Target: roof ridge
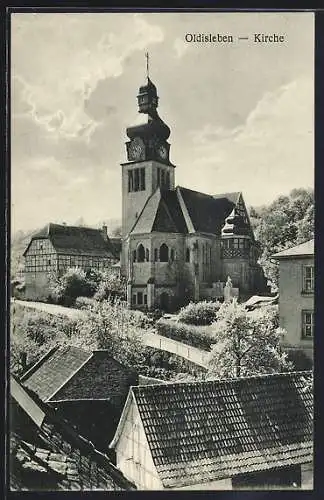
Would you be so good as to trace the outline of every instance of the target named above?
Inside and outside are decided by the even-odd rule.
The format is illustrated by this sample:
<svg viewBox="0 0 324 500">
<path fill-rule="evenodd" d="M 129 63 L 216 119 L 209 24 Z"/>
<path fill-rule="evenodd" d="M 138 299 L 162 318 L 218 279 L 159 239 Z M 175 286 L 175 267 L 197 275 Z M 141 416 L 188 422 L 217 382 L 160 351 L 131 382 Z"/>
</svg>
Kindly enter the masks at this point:
<svg viewBox="0 0 324 500">
<path fill-rule="evenodd" d="M 26 381 L 29 377 L 31 375 L 52 355 L 60 348 L 60 344 L 57 344 L 57 345 L 49 349 L 49 351 L 44 354 L 40 359 L 25 372 L 18 380 L 21 383 Z"/>
<path fill-rule="evenodd" d="M 253 375 L 242 377 L 236 377 L 220 379 L 204 380 L 200 380 L 184 382 L 168 382 L 168 384 L 148 384 L 140 386 L 130 386 L 130 389 L 137 388 L 154 387 L 162 385 L 187 386 L 195 386 L 203 384 L 213 384 L 218 383 L 227 384 L 234 383 L 232 382 L 238 383 L 241 381 L 245 381 L 253 379 L 259 379 L 285 377 L 289 377 L 295 375 L 311 375 L 314 371 L 310 370 L 297 371 L 263 374 Z"/>
<path fill-rule="evenodd" d="M 176 186 L 176 190 L 177 188 L 181 189 L 195 193 L 214 199 L 213 195 L 199 191 L 194 190 L 183 186 Z"/>
</svg>

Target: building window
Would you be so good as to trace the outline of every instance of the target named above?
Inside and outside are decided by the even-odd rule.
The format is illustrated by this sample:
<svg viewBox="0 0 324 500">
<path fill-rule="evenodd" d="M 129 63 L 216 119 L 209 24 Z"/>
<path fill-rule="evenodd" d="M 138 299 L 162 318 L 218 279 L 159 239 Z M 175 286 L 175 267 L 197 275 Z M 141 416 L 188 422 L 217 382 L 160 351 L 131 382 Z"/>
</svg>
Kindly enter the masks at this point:
<svg viewBox="0 0 324 500">
<path fill-rule="evenodd" d="M 302 311 L 302 337 L 305 338 L 313 338 L 314 328 L 314 315 L 313 311 Z"/>
<path fill-rule="evenodd" d="M 137 295 L 137 303 L 138 305 L 142 305 L 143 303 L 143 292 L 138 292 Z"/>
<path fill-rule="evenodd" d="M 141 243 L 138 247 L 137 252 L 137 261 L 140 262 L 144 262 L 145 260 L 145 250 L 143 245 Z"/>
<path fill-rule="evenodd" d="M 166 175 L 166 188 L 169 189 L 170 189 L 170 174 L 167 170 Z"/>
<path fill-rule="evenodd" d="M 136 304 L 136 294 L 133 294 L 132 298 L 132 302 L 135 306 Z"/>
<path fill-rule="evenodd" d="M 168 247 L 164 242 L 160 247 L 160 262 L 168 262 Z"/>
<path fill-rule="evenodd" d="M 140 171 L 140 189 L 141 191 L 145 191 L 145 168 L 141 168 Z"/>
<path fill-rule="evenodd" d="M 188 247 L 186 250 L 186 262 L 190 262 L 190 250 Z"/>
<path fill-rule="evenodd" d="M 309 293 L 314 291 L 314 266 L 304 266 L 303 269 L 303 292 Z"/>
<path fill-rule="evenodd" d="M 156 247 L 154 250 L 154 261 L 157 262 L 158 260 L 158 250 Z"/>
<path fill-rule="evenodd" d="M 144 294 L 144 305 L 147 305 L 147 294 Z"/>
<path fill-rule="evenodd" d="M 145 168 L 137 168 L 129 171 L 128 172 L 128 192 L 140 191 L 144 191 L 145 189 Z"/>
<path fill-rule="evenodd" d="M 149 249 L 146 248 L 145 253 L 145 257 L 147 262 L 149 262 Z"/>
</svg>

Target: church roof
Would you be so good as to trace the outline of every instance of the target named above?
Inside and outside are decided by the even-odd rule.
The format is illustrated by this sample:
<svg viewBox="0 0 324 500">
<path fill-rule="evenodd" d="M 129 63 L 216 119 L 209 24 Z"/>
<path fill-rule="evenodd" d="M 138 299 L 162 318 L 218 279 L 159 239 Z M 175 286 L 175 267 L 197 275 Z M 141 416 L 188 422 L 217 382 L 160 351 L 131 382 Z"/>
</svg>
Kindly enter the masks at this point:
<svg viewBox="0 0 324 500">
<path fill-rule="evenodd" d="M 161 190 L 159 187 L 147 201 L 131 232 L 133 234 L 149 233 L 154 231 L 161 232 L 186 233 L 188 232 L 184 217 L 179 202 L 176 191 L 166 190 Z"/>
<path fill-rule="evenodd" d="M 77 255 L 89 255 L 110 258 L 115 258 L 114 249 L 110 242 L 109 238 L 105 239 L 100 229 L 89 228 L 87 227 L 71 226 L 49 223 L 44 228 L 34 235 L 33 235 L 29 244 L 24 253 L 25 256 L 32 241 L 38 239 L 49 239 L 57 252 L 62 254 Z"/>
<path fill-rule="evenodd" d="M 227 216 L 229 215 L 234 207 L 235 203 L 226 197 L 216 197 L 182 187 L 177 187 L 180 193 L 185 205 L 195 231 L 200 232 L 204 232 L 214 234 L 219 234 Z"/>
<path fill-rule="evenodd" d="M 226 198 L 230 201 L 235 204 L 237 204 L 238 201 L 240 196 L 243 193 L 239 192 L 228 192 L 230 193 L 225 193 L 213 195 L 214 198 L 217 199 L 222 198 Z"/>
<path fill-rule="evenodd" d="M 161 190 L 159 187 L 147 201 L 131 232 L 133 234 L 142 234 L 149 233 L 154 231 L 158 232 L 177 233 L 188 234 L 188 225 L 185 219 L 189 216 L 190 222 L 195 232 L 201 232 L 215 234 L 220 234 L 221 229 L 225 222 L 226 217 L 230 214 L 233 209 L 236 201 L 241 193 L 231 193 L 226 197 L 222 195 L 217 197 L 195 191 L 180 186 L 173 190 Z"/>
<path fill-rule="evenodd" d="M 244 473 L 310 462 L 313 457 L 313 401 L 311 372 L 291 372 L 242 378 L 184 383 L 173 383 L 132 387 L 130 394 L 135 400 L 140 415 L 156 469 L 165 488 L 175 488 L 208 482 Z M 122 431 L 126 416 L 124 412 L 114 438 L 110 446 L 114 447 Z"/>
</svg>

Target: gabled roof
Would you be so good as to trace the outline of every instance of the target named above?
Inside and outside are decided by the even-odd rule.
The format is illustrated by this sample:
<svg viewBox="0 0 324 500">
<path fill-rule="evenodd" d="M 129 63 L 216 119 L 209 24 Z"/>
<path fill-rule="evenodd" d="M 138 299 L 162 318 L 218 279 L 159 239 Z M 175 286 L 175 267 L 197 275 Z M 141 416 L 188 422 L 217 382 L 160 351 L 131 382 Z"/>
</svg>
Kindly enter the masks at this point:
<svg viewBox="0 0 324 500">
<path fill-rule="evenodd" d="M 236 205 L 238 203 L 240 195 L 242 195 L 242 193 L 240 192 L 232 192 L 228 193 L 223 193 L 214 195 L 212 196 L 216 199 L 223 198 L 229 199 L 228 200 Z"/>
<path fill-rule="evenodd" d="M 272 254 L 272 258 L 279 259 L 284 258 L 305 257 L 314 256 L 314 239 L 305 242 L 301 244 L 297 245 L 285 250 L 279 252 L 273 255 Z"/>
<path fill-rule="evenodd" d="M 73 346 L 67 346 L 65 347 L 57 347 L 53 349 L 48 353 L 26 373 L 20 379 L 24 386 L 33 391 L 45 402 L 54 395 L 91 357 L 92 353 Z"/>
<path fill-rule="evenodd" d="M 203 483 L 233 476 L 237 474 L 308 462 L 312 460 L 313 448 L 313 399 L 311 383 L 311 372 L 294 372 L 243 378 L 189 383 L 173 383 L 132 387 L 130 392 L 133 396 L 139 412 L 155 466 L 165 489 Z M 115 445 L 122 430 L 122 418 L 111 446 Z M 128 399 L 126 405 L 130 404 Z"/>
<path fill-rule="evenodd" d="M 195 231 L 214 234 L 219 234 L 227 216 L 231 213 L 235 205 L 234 203 L 227 198 L 220 197 L 216 198 L 213 196 L 178 186 L 177 188 L 183 200 Z"/>
<path fill-rule="evenodd" d="M 136 234 L 149 233 L 154 231 L 161 232 L 165 232 L 188 233 L 184 217 L 175 191 L 167 190 L 162 190 L 158 187 L 156 190 L 147 201 L 143 209 L 131 231 L 131 234 Z"/>
<path fill-rule="evenodd" d="M 158 232 L 177 233 L 187 234 L 189 232 L 199 232 L 220 235 L 221 229 L 225 222 L 225 220 L 239 201 L 241 194 L 240 192 L 222 194 L 213 196 L 179 186 L 173 190 L 165 190 L 158 188 L 147 201 L 132 229 L 130 234 L 146 234 L 154 231 Z"/>
<path fill-rule="evenodd" d="M 20 379 L 26 388 L 34 391 L 43 401 L 50 401 L 98 399 L 105 399 L 118 406 L 121 399 L 125 398 L 130 385 L 137 383 L 138 378 L 136 372 L 125 367 L 109 355 L 108 351 L 99 351 L 89 352 L 75 346 L 68 346 L 54 348 L 45 356 Z"/>
<path fill-rule="evenodd" d="M 21 385 L 15 377 L 11 375 L 10 386 L 10 405 L 15 414 L 10 423 L 10 485 L 13 490 L 42 490 L 103 489 L 110 490 L 114 489 L 129 490 L 136 489 L 111 462 L 108 456 L 98 451 L 91 442 L 78 433 L 48 405 L 42 401 L 33 393 Z M 39 415 L 43 416 L 39 420 Z"/>
<path fill-rule="evenodd" d="M 32 241 L 39 239 L 49 239 L 56 251 L 61 254 L 76 255 L 84 255 L 111 258 L 116 258 L 114 251 L 113 245 L 111 245 L 108 236 L 104 238 L 102 231 L 99 229 L 85 227 L 71 226 L 49 223 L 41 230 L 33 236 L 23 255 L 27 255 L 26 254 Z"/>
</svg>

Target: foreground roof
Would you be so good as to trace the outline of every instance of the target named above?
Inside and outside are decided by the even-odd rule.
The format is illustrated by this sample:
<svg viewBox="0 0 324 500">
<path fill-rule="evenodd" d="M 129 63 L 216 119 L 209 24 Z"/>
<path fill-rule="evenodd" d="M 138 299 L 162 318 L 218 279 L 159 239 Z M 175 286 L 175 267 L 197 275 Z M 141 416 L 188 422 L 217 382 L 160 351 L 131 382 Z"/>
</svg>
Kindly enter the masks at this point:
<svg viewBox="0 0 324 500">
<path fill-rule="evenodd" d="M 102 230 L 87 227 L 71 226 L 49 223 L 41 230 L 32 236 L 31 241 L 23 254 L 25 255 L 32 241 L 38 239 L 49 239 L 55 249 L 59 253 L 73 255 L 87 255 L 110 258 L 116 258 L 115 250 L 114 246 L 110 243 L 108 236 L 104 237 Z"/>
<path fill-rule="evenodd" d="M 89 352 L 75 346 L 58 346 L 51 350 L 25 374 L 21 378 L 21 382 L 28 388 L 33 391 L 44 401 L 85 400 L 106 399 L 118 405 L 122 393 L 127 392 L 130 385 L 136 384 L 138 379 L 136 372 L 127 368 L 111 357 L 107 351 L 97 351 Z"/>
<path fill-rule="evenodd" d="M 298 258 L 299 257 L 314 256 L 314 239 L 309 240 L 303 243 L 290 248 L 279 252 L 273 255 L 272 256 L 272 257 L 277 259 L 294 257 Z"/>
<path fill-rule="evenodd" d="M 133 387 L 131 393 L 137 405 L 154 463 L 164 487 L 169 488 L 193 485 L 233 476 L 242 473 L 264 470 L 276 467 L 304 463 L 312 460 L 313 448 L 313 400 L 311 382 L 311 372 L 296 372 L 226 380 L 185 383 L 173 383 Z M 122 430 L 122 418 L 111 446 L 115 445 Z"/>
<path fill-rule="evenodd" d="M 131 490 L 136 488 L 112 463 L 107 455 L 97 451 L 91 442 L 75 431 L 65 420 L 58 416 L 57 412 L 20 384 L 15 377 L 11 377 L 10 384 L 10 413 L 11 417 L 10 428 L 10 486 L 12 490 L 98 490 Z"/>
</svg>

